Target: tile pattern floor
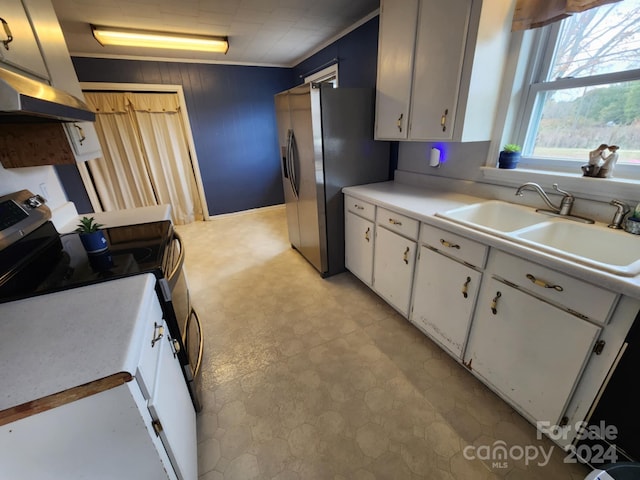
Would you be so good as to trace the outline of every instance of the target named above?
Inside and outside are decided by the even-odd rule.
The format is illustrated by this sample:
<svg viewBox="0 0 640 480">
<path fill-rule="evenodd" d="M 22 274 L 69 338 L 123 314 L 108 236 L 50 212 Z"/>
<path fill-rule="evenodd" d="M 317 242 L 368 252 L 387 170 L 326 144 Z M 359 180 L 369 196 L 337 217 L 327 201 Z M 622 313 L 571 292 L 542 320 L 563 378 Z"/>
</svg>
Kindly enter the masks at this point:
<svg viewBox="0 0 640 480">
<path fill-rule="evenodd" d="M 582 480 L 588 472 L 585 466 L 564 463 L 562 451 L 545 438 L 537 441 L 535 428 L 348 272 L 324 280 L 288 243 L 284 210 L 276 207 L 178 227 L 187 248 L 186 268 L 194 303 L 202 320 L 205 337 L 203 410 L 198 416 L 198 452 L 200 480 L 265 479 L 391 479 L 478 480 L 505 478 L 511 480 Z M 528 462 L 511 458 L 498 467 L 489 460 L 467 459 L 465 446 L 492 446 L 501 441 L 507 448 L 531 446 L 553 452 L 548 465 L 538 466 L 543 457 Z"/>
</svg>

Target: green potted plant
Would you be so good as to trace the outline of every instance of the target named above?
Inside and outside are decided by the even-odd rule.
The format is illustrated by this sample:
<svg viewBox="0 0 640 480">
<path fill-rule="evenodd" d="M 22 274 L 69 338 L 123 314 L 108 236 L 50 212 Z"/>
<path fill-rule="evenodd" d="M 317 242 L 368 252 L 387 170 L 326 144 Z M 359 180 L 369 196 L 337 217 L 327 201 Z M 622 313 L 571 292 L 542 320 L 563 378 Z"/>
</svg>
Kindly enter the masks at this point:
<svg viewBox="0 0 640 480">
<path fill-rule="evenodd" d="M 80 239 L 86 251 L 90 254 L 97 254 L 106 251 L 108 247 L 107 241 L 103 233 L 100 229 L 103 225 L 96 222 L 93 217 L 88 217 L 84 216 L 80 221 L 75 231 L 79 234 Z"/>
<path fill-rule="evenodd" d="M 625 231 L 633 234 L 640 235 L 640 202 L 638 204 L 628 217 L 626 219 L 624 227 Z"/>
<path fill-rule="evenodd" d="M 521 156 L 521 147 L 516 144 L 505 144 L 502 149 L 499 155 L 498 168 L 507 169 L 512 169 L 516 168 Z"/>
</svg>

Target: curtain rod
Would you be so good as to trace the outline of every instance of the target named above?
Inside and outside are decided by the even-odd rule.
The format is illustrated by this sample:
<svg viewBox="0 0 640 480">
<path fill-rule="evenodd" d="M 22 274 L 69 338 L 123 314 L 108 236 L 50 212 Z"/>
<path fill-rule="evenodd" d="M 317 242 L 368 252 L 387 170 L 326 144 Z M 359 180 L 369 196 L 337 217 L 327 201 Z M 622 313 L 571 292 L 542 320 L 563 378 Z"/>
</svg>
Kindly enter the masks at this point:
<svg viewBox="0 0 640 480">
<path fill-rule="evenodd" d="M 299 74 L 299 78 L 304 78 L 317 72 L 325 68 L 335 64 L 338 63 L 338 57 L 334 57 L 334 58 L 327 62 L 303 74 Z"/>
</svg>

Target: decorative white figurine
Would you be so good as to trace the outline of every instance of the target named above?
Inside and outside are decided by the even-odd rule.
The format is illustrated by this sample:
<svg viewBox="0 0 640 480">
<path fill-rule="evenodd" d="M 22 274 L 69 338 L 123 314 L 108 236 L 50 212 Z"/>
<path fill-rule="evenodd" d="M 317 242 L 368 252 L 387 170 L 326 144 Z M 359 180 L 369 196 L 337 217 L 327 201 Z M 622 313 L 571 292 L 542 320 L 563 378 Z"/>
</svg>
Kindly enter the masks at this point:
<svg viewBox="0 0 640 480">
<path fill-rule="evenodd" d="M 598 171 L 596 175 L 600 178 L 610 178 L 611 176 L 619 155 L 617 151 L 620 148 L 616 145 L 611 145 L 607 147 L 610 153 L 604 158 L 604 162 Z"/>
<path fill-rule="evenodd" d="M 601 144 L 600 146 L 590 152 L 589 153 L 589 161 L 588 165 L 584 165 L 581 167 L 585 176 L 596 177 L 598 174 L 601 167 L 600 163 L 603 158 L 602 155 L 604 151 L 609 147 L 605 144 Z"/>
</svg>

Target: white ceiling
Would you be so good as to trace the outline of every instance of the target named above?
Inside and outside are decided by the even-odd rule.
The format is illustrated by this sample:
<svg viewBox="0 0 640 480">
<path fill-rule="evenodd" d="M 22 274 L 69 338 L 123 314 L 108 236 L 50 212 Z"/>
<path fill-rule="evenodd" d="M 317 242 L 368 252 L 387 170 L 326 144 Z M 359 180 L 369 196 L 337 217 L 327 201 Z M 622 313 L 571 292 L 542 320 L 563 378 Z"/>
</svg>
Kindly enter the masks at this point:
<svg viewBox="0 0 640 480">
<path fill-rule="evenodd" d="M 71 54 L 77 56 L 140 58 L 156 58 L 258 65 L 293 66 L 349 28 L 376 12 L 379 7 L 379 0 L 52 0 Z M 226 55 L 195 52 L 185 52 L 144 48 L 103 47 L 92 37 L 90 24 L 187 33 L 229 36 L 230 49 Z"/>
</svg>

